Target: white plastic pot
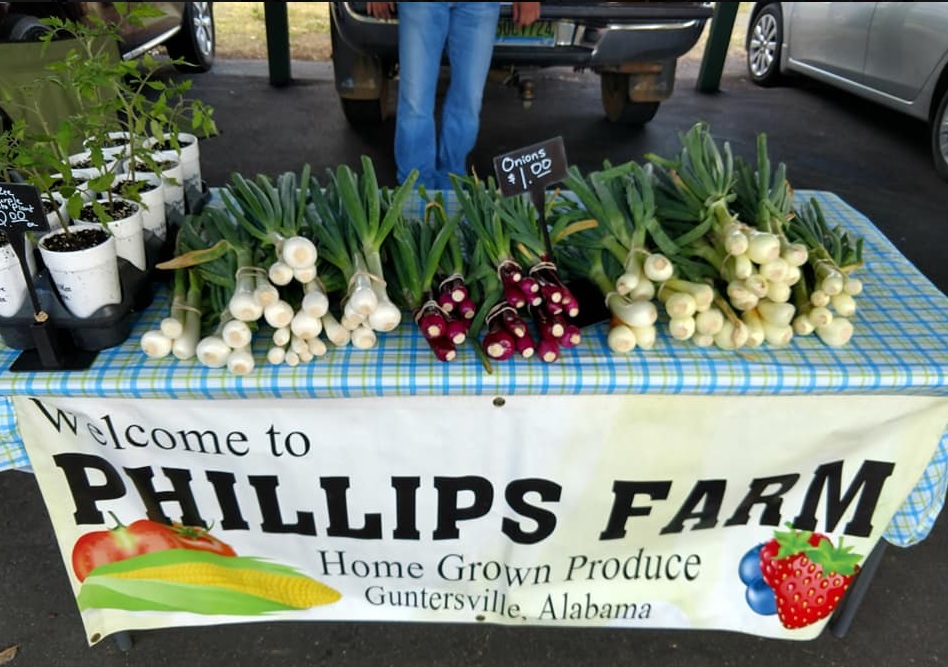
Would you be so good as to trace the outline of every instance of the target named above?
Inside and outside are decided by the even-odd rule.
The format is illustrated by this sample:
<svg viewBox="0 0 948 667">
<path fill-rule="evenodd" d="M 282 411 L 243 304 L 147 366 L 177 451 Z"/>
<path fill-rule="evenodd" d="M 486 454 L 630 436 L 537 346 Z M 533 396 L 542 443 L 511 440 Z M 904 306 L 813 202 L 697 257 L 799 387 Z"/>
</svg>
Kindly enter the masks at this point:
<svg viewBox="0 0 948 667">
<path fill-rule="evenodd" d="M 91 151 L 85 151 L 68 156 L 68 160 L 72 168 L 71 170 L 74 176 L 80 176 L 86 179 L 94 178 L 108 171 L 112 170 L 116 173 L 120 173 L 120 165 L 116 165 L 117 157 L 108 155 L 104 153 L 105 159 L 105 164 L 103 168 L 87 167 L 78 167 L 73 165 L 81 164 L 91 157 Z"/>
<path fill-rule="evenodd" d="M 146 271 L 146 264 L 143 228 L 142 208 L 137 203 L 117 197 L 112 200 L 123 201 L 135 207 L 135 212 L 125 218 L 105 223 L 114 238 L 116 256 L 125 259 L 142 271 Z M 98 224 L 97 220 L 86 220 L 80 218 L 77 222 L 85 224 Z"/>
<path fill-rule="evenodd" d="M 109 235 L 105 241 L 94 247 L 75 251 L 63 252 L 49 250 L 46 246 L 48 239 L 66 232 L 61 229 L 45 235 L 39 242 L 40 253 L 44 263 L 64 305 L 76 318 L 87 318 L 103 306 L 121 303 L 121 288 L 114 237 Z M 101 228 L 101 225 L 86 225 L 81 224 L 70 226 L 70 232 L 92 227 Z"/>
<path fill-rule="evenodd" d="M 179 132 L 176 137 L 180 146 L 180 151 L 170 150 L 157 151 L 156 155 L 177 158 L 181 165 L 186 200 L 192 205 L 200 197 L 202 177 L 200 164 L 199 141 L 195 135 L 189 133 Z M 164 137 L 167 142 L 171 135 L 167 134 Z M 158 142 L 152 141 L 152 145 Z"/>
<path fill-rule="evenodd" d="M 165 187 L 161 177 L 150 172 L 137 172 L 133 179 L 137 181 L 144 181 L 157 187 L 150 190 L 143 190 L 139 192 L 142 206 L 141 214 L 144 231 L 150 233 L 163 240 L 167 237 L 167 221 L 165 209 Z M 132 180 L 132 174 L 126 173 L 117 177 L 118 182 Z"/>
<path fill-rule="evenodd" d="M 77 190 L 84 202 L 92 201 L 95 197 L 95 193 L 89 189 L 87 183 L 88 179 L 93 177 L 94 173 L 85 174 L 83 169 L 72 173 L 72 178 L 75 184 Z M 60 173 L 52 174 L 52 178 L 62 179 L 63 175 Z"/>
<path fill-rule="evenodd" d="M 68 224 L 70 219 L 68 213 L 65 199 L 56 192 L 52 192 L 51 197 L 58 211 L 52 211 L 47 214 L 47 222 L 51 231 L 62 227 L 63 220 Z"/>
<path fill-rule="evenodd" d="M 165 214 L 167 223 L 183 223 L 185 212 L 185 200 L 183 172 L 180 161 L 174 153 L 168 154 L 159 152 L 151 154 L 153 159 L 158 162 L 165 162 L 174 164 L 160 173 L 164 186 Z"/>
<path fill-rule="evenodd" d="M 26 280 L 23 273 L 21 265 L 10 243 L 0 247 L 0 317 L 12 317 L 17 314 L 27 297 L 28 291 Z M 27 247 L 31 246 L 27 241 Z M 35 268 L 30 269 L 35 272 Z"/>
<path fill-rule="evenodd" d="M 129 147 L 131 143 L 131 135 L 125 131 L 114 131 L 107 134 L 108 139 L 114 141 L 116 145 L 106 146 L 102 146 L 102 153 L 106 158 L 119 159 L 127 156 Z M 88 150 L 93 140 L 90 138 L 83 142 L 83 146 Z"/>
</svg>

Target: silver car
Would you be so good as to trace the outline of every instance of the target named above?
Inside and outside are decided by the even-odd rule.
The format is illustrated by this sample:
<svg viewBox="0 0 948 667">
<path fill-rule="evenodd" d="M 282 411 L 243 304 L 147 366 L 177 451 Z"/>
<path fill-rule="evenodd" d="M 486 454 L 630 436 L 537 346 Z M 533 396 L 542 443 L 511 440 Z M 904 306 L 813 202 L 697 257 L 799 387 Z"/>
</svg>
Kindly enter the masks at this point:
<svg viewBox="0 0 948 667">
<path fill-rule="evenodd" d="M 746 40 L 748 73 L 754 82 L 763 86 L 776 85 L 789 72 L 805 75 L 927 122 L 930 128 L 932 152 L 936 171 L 948 180 L 948 2 L 779 2 L 775 3 L 754 3 Z"/>
</svg>

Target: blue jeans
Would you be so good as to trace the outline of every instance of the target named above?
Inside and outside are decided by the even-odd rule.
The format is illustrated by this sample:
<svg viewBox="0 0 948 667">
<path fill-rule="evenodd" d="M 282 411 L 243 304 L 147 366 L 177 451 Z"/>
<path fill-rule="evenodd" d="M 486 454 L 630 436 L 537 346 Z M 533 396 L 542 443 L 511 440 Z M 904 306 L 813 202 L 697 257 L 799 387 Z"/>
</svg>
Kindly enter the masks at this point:
<svg viewBox="0 0 948 667">
<path fill-rule="evenodd" d="M 483 94 L 491 59 L 499 12 L 499 2 L 398 2 L 400 76 L 395 138 L 395 155 L 398 182 L 403 182 L 413 168 L 420 170 L 417 184 L 436 189 L 450 189 L 449 173 L 466 174 L 466 159 L 476 142 Z M 450 67 L 450 81 L 443 105 L 439 133 L 435 122 L 435 100 L 442 55 L 446 51 Z"/>
</svg>

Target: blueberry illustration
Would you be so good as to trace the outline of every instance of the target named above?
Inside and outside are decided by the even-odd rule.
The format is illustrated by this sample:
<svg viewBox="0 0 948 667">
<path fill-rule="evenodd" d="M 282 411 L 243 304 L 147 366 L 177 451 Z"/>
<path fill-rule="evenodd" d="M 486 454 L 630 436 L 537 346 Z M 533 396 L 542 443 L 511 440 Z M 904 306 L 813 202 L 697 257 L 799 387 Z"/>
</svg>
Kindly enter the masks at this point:
<svg viewBox="0 0 948 667">
<path fill-rule="evenodd" d="M 762 615 L 771 615 L 776 614 L 777 610 L 776 599 L 774 592 L 762 579 L 756 579 L 748 585 L 746 593 L 746 599 L 751 609 L 755 612 Z"/>
<path fill-rule="evenodd" d="M 751 585 L 755 580 L 760 579 L 762 575 L 760 565 L 760 550 L 764 544 L 759 544 L 746 552 L 740 561 L 738 571 L 741 581 L 746 585 Z"/>
</svg>

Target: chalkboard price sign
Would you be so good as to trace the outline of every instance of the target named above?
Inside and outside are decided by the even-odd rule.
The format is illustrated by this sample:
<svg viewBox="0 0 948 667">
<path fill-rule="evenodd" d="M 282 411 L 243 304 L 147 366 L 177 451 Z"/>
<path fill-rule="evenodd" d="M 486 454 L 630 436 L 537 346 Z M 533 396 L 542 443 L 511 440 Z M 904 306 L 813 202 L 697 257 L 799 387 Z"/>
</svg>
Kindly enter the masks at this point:
<svg viewBox="0 0 948 667">
<path fill-rule="evenodd" d="M 17 257 L 26 280 L 29 295 L 33 306 L 36 323 L 45 325 L 48 316 L 42 309 L 30 272 L 26 256 L 27 250 L 24 243 L 24 233 L 28 231 L 40 232 L 49 230 L 49 224 L 38 189 L 34 185 L 24 184 L 0 183 L 0 228 L 6 235 Z"/>
<path fill-rule="evenodd" d="M 562 137 L 558 137 L 513 151 L 493 158 L 495 173 L 501 192 L 505 196 L 512 196 L 528 192 L 541 191 L 548 186 L 563 180 L 567 175 L 567 161 Z"/>
<path fill-rule="evenodd" d="M 26 184 L 0 183 L 0 228 L 5 231 L 14 230 L 40 232 L 49 230 L 49 223 L 41 199 L 39 191 L 35 186 Z"/>
</svg>

